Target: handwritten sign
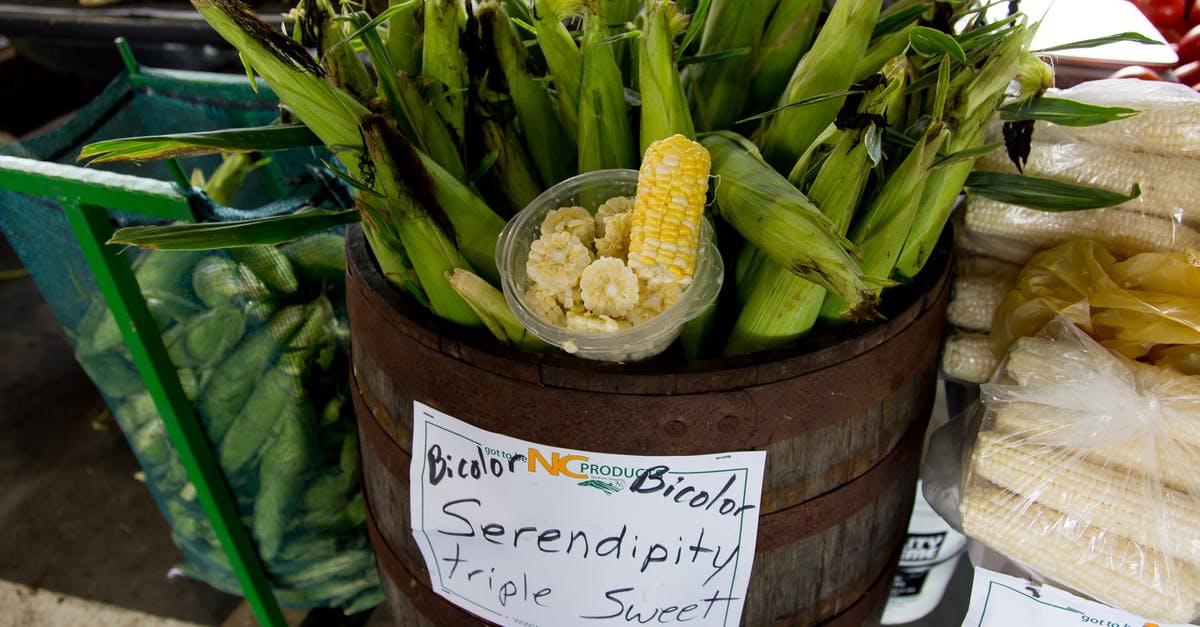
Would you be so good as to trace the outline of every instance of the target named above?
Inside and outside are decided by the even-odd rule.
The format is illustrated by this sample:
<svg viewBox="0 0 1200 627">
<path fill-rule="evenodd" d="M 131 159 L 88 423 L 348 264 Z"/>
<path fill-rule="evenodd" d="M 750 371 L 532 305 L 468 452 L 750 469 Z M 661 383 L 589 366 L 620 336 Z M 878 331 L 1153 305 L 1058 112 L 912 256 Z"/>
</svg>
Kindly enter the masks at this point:
<svg viewBox="0 0 1200 627">
<path fill-rule="evenodd" d="M 451 602 L 487 620 L 503 625 L 544 626 L 686 623 L 693 626 L 738 625 L 753 561 L 765 456 L 762 451 L 699 456 L 644 457 L 560 449 L 484 431 L 418 402 L 414 406 L 413 461 L 410 468 L 412 526 L 436 591 Z"/>
<path fill-rule="evenodd" d="M 1035 584 L 1023 579 L 975 567 L 970 604 L 962 627 L 1009 627 L 1015 625 L 1026 627 L 1069 627 L 1082 626 L 1119 627 L 1188 627 L 1184 625 L 1150 622 L 1127 612 L 1085 599 L 1047 584 Z"/>
</svg>

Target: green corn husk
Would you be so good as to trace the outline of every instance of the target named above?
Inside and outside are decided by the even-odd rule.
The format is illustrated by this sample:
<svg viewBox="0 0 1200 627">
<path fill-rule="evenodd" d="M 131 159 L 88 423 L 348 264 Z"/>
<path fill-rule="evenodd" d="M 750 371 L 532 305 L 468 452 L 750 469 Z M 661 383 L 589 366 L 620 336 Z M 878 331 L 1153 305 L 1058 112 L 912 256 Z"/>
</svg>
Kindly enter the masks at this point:
<svg viewBox="0 0 1200 627">
<path fill-rule="evenodd" d="M 878 72 L 889 61 L 904 53 L 909 44 L 911 25 L 902 30 L 884 35 L 872 41 L 857 66 L 854 81 L 858 82 Z"/>
<path fill-rule="evenodd" d="M 957 99 L 960 104 L 950 115 L 951 121 L 957 123 L 955 133 L 947 143 L 948 152 L 953 153 L 980 148 L 985 144 L 987 125 L 993 118 L 1013 77 L 1029 54 L 1025 49 L 1032 36 L 1032 30 L 1019 25 L 1010 30 L 1009 38 L 1005 40 L 969 83 L 964 86 Z M 976 161 L 972 158 L 935 170 L 926 182 L 917 215 L 896 264 L 896 272 L 903 277 L 912 278 L 922 269 L 935 248 L 949 219 L 956 201 Z M 1048 87 L 1044 75 L 1028 88 L 1036 92 L 1044 91 Z"/>
<path fill-rule="evenodd" d="M 675 58 L 674 37 L 670 23 L 672 18 L 670 13 L 676 10 L 666 2 L 652 0 L 647 3 L 642 35 L 639 41 L 638 60 L 638 80 L 642 101 L 640 131 L 640 147 L 643 152 L 653 142 L 680 133 L 694 140 L 695 130 Z"/>
<path fill-rule="evenodd" d="M 447 274 L 447 280 L 483 322 L 486 327 L 499 341 L 525 349 L 537 351 L 545 349 L 547 345 L 527 330 L 514 315 L 502 292 L 478 276 L 462 268 L 458 268 Z"/>
<path fill-rule="evenodd" d="M 254 388 L 228 429 L 219 439 L 218 461 L 227 476 L 239 476 L 247 465 L 256 458 L 269 438 L 273 425 L 277 426 L 288 416 L 304 416 L 315 423 L 315 413 L 304 387 L 304 378 L 312 364 L 312 358 L 317 350 L 328 338 L 328 327 L 333 317 L 332 307 L 327 299 L 322 298 L 305 307 L 306 321 L 289 340 L 280 355 L 254 384 Z M 210 421 L 210 438 L 217 441 Z"/>
<path fill-rule="evenodd" d="M 418 75 L 422 69 L 423 37 L 420 21 L 421 16 L 418 5 L 411 5 L 409 9 L 392 14 L 387 21 L 387 52 L 395 70 L 410 75 Z M 391 6 L 408 3 L 410 0 L 390 0 Z"/>
<path fill-rule="evenodd" d="M 277 294 L 290 294 L 299 289 L 299 283 L 288 259 L 275 246 L 257 245 L 258 246 L 237 247 L 228 249 L 228 254 L 247 269 L 273 292 Z"/>
<path fill-rule="evenodd" d="M 187 330 L 184 339 L 187 352 L 203 366 L 211 366 L 221 360 L 230 350 L 234 348 L 244 335 L 246 327 L 246 316 L 238 309 L 228 306 L 216 308 L 198 315 L 186 323 Z"/>
<path fill-rule="evenodd" d="M 466 171 L 459 144 L 463 136 L 461 129 L 456 129 L 444 116 L 447 112 L 437 105 L 448 103 L 443 97 L 434 98 L 432 102 L 423 94 L 409 74 L 397 71 L 377 29 L 367 28 L 370 18 L 361 11 L 348 16 L 355 27 L 378 75 L 384 100 L 389 104 L 396 123 L 415 145 L 459 179 L 465 181 Z"/>
<path fill-rule="evenodd" d="M 700 40 L 699 56 L 709 55 L 749 47 L 749 54 L 702 63 L 693 68 L 694 87 L 691 92 L 697 125 L 703 130 L 729 129 L 740 118 L 750 94 L 753 77 L 751 67 L 758 55 L 768 19 L 775 8 L 773 1 L 745 2 L 741 0 L 712 0 Z M 648 7 L 647 22 L 652 24 Z M 643 90 L 643 106 L 645 106 L 645 94 Z"/>
<path fill-rule="evenodd" d="M 414 152 L 419 160 L 405 165 L 410 189 L 418 189 L 432 184 L 433 197 L 422 202 L 425 208 L 439 207 L 444 211 L 455 235 L 455 243 L 473 270 L 490 281 L 499 284 L 499 273 L 495 258 L 495 245 L 506 222 L 488 206 L 480 196 L 424 154 Z M 397 153 L 412 156 L 413 151 L 404 152 L 404 138 L 396 137 L 392 145 L 400 147 Z"/>
<path fill-rule="evenodd" d="M 565 0 L 534 0 L 534 24 L 537 40 L 556 89 L 557 109 L 565 130 L 574 142 L 578 141 L 577 132 L 579 121 L 579 102 L 583 70 L 582 53 L 562 21 L 580 6 Z"/>
<path fill-rule="evenodd" d="M 128 433 L 135 431 L 151 421 L 161 421 L 152 397 L 149 393 L 143 390 L 125 398 L 117 406 L 114 411 L 114 415 L 122 426 L 122 430 Z"/>
<path fill-rule="evenodd" d="M 236 0 L 192 0 L 193 5 L 207 22 L 242 55 L 243 60 L 270 85 L 283 104 L 328 147 L 335 149 L 350 178 L 364 181 L 362 169 L 362 136 L 359 130 L 359 121 L 369 113 L 367 109 L 323 77 L 323 70 L 311 59 L 303 48 L 265 23 L 246 5 Z M 405 257 L 401 243 L 394 235 L 377 223 L 367 223 L 366 230 L 371 232 L 370 240 L 385 276 L 401 276 L 409 270 L 398 262 Z"/>
<path fill-rule="evenodd" d="M 812 42 L 825 0 L 780 0 L 767 24 L 757 51 L 751 74 L 753 78 L 751 90 L 754 111 L 762 111 L 777 102 L 793 71 Z"/>
<path fill-rule="evenodd" d="M 422 75 L 439 83 L 440 92 L 431 96 L 434 108 L 459 139 L 465 137 L 466 101 L 468 83 L 466 58 L 458 43 L 466 30 L 467 14 L 462 0 L 424 0 L 424 19 Z"/>
<path fill-rule="evenodd" d="M 311 404 L 302 396 L 295 410 L 282 412 L 277 419 L 280 424 L 277 435 L 264 452 L 259 467 L 259 491 L 255 498 L 253 515 L 250 525 L 260 557 L 268 561 L 275 559 L 284 543 L 285 530 L 290 526 L 303 490 L 303 484 L 298 478 L 309 468 L 315 447 L 313 432 L 314 420 Z M 363 568 L 357 570 L 345 572 L 362 572 Z"/>
<path fill-rule="evenodd" d="M 361 59 L 349 45 L 339 45 L 349 33 L 344 22 L 334 20 L 334 9 L 328 0 L 318 0 L 305 5 L 317 8 L 316 15 L 305 15 L 302 25 L 316 30 L 315 37 L 320 62 L 336 85 L 348 93 L 365 106 L 377 95 L 376 87 Z"/>
<path fill-rule="evenodd" d="M 541 193 L 542 187 L 536 178 L 521 143 L 515 141 L 503 123 L 488 114 L 483 113 L 479 123 L 479 136 L 484 150 L 489 154 L 495 154 L 496 158 L 483 180 L 489 183 L 506 205 L 510 216 L 523 209 Z"/>
<path fill-rule="evenodd" d="M 590 6 L 583 19 L 582 62 L 582 79 L 580 90 L 578 141 L 578 160 L 580 173 L 603 169 L 636 168 L 638 160 L 626 104 L 622 77 L 611 42 L 605 42 L 610 33 L 606 15 L 602 13 L 603 3 Z"/>
<path fill-rule="evenodd" d="M 264 299 L 269 296 L 269 291 L 256 275 L 232 259 L 221 254 L 214 254 L 206 257 L 196 264 L 191 275 L 191 285 L 201 302 L 210 308 L 226 305 Z"/>
<path fill-rule="evenodd" d="M 199 185 L 214 203 L 226 206 L 230 205 L 234 194 L 244 181 L 247 175 L 257 167 L 250 155 L 243 153 L 227 153 L 222 155 L 222 161 L 207 180 Z"/>
<path fill-rule="evenodd" d="M 114 352 L 108 352 L 89 355 L 85 354 L 77 356 L 80 365 L 99 390 L 106 396 L 113 398 L 119 398 L 135 394 L 145 389 L 144 383 L 133 364 L 123 356 Z"/>
<path fill-rule="evenodd" d="M 785 268 L 820 285 L 856 304 L 864 302 L 870 295 L 874 281 L 865 277 L 848 249 L 850 243 L 835 233 L 832 224 L 801 192 L 764 162 L 746 139 L 731 132 L 721 132 L 705 136 L 700 140 L 712 155 L 712 173 L 720 182 L 714 187 L 719 214 L 744 237 Z"/>
<path fill-rule="evenodd" d="M 878 194 L 852 228 L 851 238 L 861 251 L 863 271 L 879 277 L 890 277 L 916 214 L 924 186 L 939 149 L 949 133 L 943 122 L 933 122 L 927 131 L 892 174 L 887 179 Z M 846 303 L 833 294 L 828 294 L 820 312 L 822 318 L 837 321 L 860 315 L 853 304 Z"/>
<path fill-rule="evenodd" d="M 219 442 L 254 390 L 255 383 L 287 347 L 293 336 L 303 325 L 311 309 L 303 304 L 280 309 L 268 320 L 264 326 L 256 331 L 216 367 L 196 401 L 197 409 L 204 417 L 210 439 Z"/>
<path fill-rule="evenodd" d="M 359 119 L 368 112 L 363 106 L 323 77 L 324 72 L 301 46 L 266 24 L 245 4 L 236 0 L 192 0 L 192 4 L 215 30 L 241 53 L 245 62 L 269 84 L 283 103 L 327 146 L 361 147 L 361 138 L 357 131 Z"/>
<path fill-rule="evenodd" d="M 837 0 L 812 46 L 797 65 L 778 104 L 784 105 L 809 98 L 847 89 L 852 84 L 854 72 L 846 71 L 844 64 L 847 59 L 860 59 L 865 51 L 881 6 L 881 0 Z M 783 111 L 768 119 L 759 138 L 758 144 L 767 161 L 781 170 L 790 167 L 832 121 L 845 98 L 835 98 L 806 106 Z"/>
<path fill-rule="evenodd" d="M 490 33 L 495 55 L 505 79 L 523 136 L 527 139 L 525 146 L 542 182 L 547 187 L 567 178 L 572 174 L 571 164 L 575 148 L 560 122 L 545 82 L 531 74 L 532 61 L 506 11 L 498 2 L 487 0 L 479 5 L 476 14 L 484 31 Z"/>
<path fill-rule="evenodd" d="M 455 268 L 467 268 L 471 266 L 447 233 L 452 226 L 442 204 L 433 194 L 439 189 L 430 174 L 432 170 L 417 171 L 422 159 L 407 141 L 386 118 L 372 114 L 363 120 L 363 136 L 368 153 L 376 168 L 376 183 L 388 202 L 382 216 L 394 230 L 406 253 L 414 262 L 412 266 L 434 313 L 442 318 L 467 326 L 479 326 L 480 320 L 447 282 L 445 274 Z"/>
<path fill-rule="evenodd" d="M 763 259 L 757 270 L 752 272 L 745 302 L 730 334 L 725 349 L 725 355 L 746 354 L 779 347 L 799 339 L 809 332 L 816 322 L 827 291 L 824 287 L 795 275 L 771 259 Z M 872 171 L 867 147 L 857 133 L 843 132 L 833 151 L 824 161 L 808 194 L 810 198 L 834 224 L 835 231 L 844 236 Z"/>
<path fill-rule="evenodd" d="M 162 328 L 175 314 L 186 315 L 186 309 L 198 310 L 190 301 L 190 292 L 178 295 L 196 263 L 204 256 L 204 252 L 172 252 L 168 253 L 144 252 L 131 264 L 142 294 L 155 304 L 151 312 Z M 116 321 L 104 300 L 98 298 L 91 306 L 77 333 L 80 341 L 77 352 L 81 354 L 103 353 L 122 345 L 124 340 Z M 162 295 L 177 295 L 173 298 L 163 298 Z"/>
<path fill-rule="evenodd" d="M 290 261 L 295 272 L 304 279 L 306 283 L 318 285 L 336 285 L 345 279 L 345 239 L 343 235 L 332 233 L 316 233 L 279 246 L 280 252 Z"/>
<path fill-rule="evenodd" d="M 395 81 L 398 91 L 398 100 L 402 114 L 397 119 L 406 122 L 411 129 L 405 129 L 405 136 L 410 138 L 426 154 L 459 181 L 465 181 L 467 174 L 466 168 L 451 130 L 422 94 L 414 80 L 406 74 L 396 74 Z"/>
</svg>

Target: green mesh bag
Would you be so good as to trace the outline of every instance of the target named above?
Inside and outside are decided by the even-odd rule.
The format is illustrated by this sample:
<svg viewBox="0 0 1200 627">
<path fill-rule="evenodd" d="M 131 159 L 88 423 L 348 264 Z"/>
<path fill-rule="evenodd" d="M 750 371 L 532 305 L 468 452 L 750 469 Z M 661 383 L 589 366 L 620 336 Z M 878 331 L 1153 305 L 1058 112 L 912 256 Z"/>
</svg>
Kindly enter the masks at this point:
<svg viewBox="0 0 1200 627">
<path fill-rule="evenodd" d="M 280 604 L 293 608 L 342 607 L 347 614 L 371 608 L 382 600 L 373 554 L 366 536 L 355 425 L 348 399 L 348 338 L 344 302 L 344 243 L 341 231 L 326 231 L 281 245 L 194 252 L 125 251 L 157 328 L 177 375 L 200 421 Z M 5 191 L 0 170 L 0 225 L 70 338 L 80 364 L 101 391 L 141 464 L 144 479 L 168 522 L 184 560 L 175 570 L 236 595 L 242 591 L 175 450 L 62 210 L 54 199 Z M 20 144 L 0 147 L 0 154 L 71 164 L 82 146 L 102 139 L 264 125 L 278 116 L 277 104 L 269 90 L 252 91 L 244 77 L 148 70 L 134 79 L 124 74 L 63 127 Z M 263 217 L 311 205 L 346 206 L 347 190 L 320 165 L 328 156 L 313 148 L 272 153 L 267 163 L 251 171 L 227 207 L 216 205 L 197 194 L 194 211 L 209 221 Z M 104 166 L 106 170 L 171 181 L 167 166 L 159 164 Z M 184 170 L 211 174 L 221 159 L 214 156 L 181 160 Z M 157 223 L 153 218 L 112 209 L 108 216 L 119 226 Z"/>
</svg>

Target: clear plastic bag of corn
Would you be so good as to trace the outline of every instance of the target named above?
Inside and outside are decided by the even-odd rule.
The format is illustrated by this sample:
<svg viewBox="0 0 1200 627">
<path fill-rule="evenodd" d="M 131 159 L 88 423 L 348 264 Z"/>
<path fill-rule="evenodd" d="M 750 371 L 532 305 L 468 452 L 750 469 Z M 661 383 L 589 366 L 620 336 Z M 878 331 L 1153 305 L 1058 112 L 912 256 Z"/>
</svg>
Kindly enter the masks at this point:
<svg viewBox="0 0 1200 627">
<path fill-rule="evenodd" d="M 1100 345 L 1065 318 L 1056 318 L 1036 336 L 1015 341 L 989 383 L 982 385 L 976 435 L 968 448 L 958 509 L 964 534 L 1028 570 L 1009 574 L 1050 581 L 1152 621 L 1184 624 L 1200 617 L 1200 377 L 1184 375 L 1175 370 L 1134 361 Z"/>
</svg>

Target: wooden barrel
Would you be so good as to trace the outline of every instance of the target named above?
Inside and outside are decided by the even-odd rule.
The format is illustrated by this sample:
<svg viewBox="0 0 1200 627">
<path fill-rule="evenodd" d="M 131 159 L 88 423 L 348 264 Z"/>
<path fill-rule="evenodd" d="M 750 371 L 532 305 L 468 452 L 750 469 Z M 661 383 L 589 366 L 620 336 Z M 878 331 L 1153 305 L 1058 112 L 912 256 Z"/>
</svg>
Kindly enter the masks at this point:
<svg viewBox="0 0 1200 627">
<path fill-rule="evenodd" d="M 892 289 L 885 322 L 863 329 L 840 329 L 786 349 L 744 357 L 679 364 L 602 364 L 559 355 L 533 355 L 510 349 L 486 337 L 442 323 L 386 282 L 356 228 L 348 239 L 347 300 L 352 336 L 352 390 L 360 431 L 369 528 L 393 614 L 400 625 L 472 625 L 484 623 L 436 595 L 410 528 L 409 469 L 414 399 L 484 429 L 560 448 L 637 455 L 692 455 L 745 450 L 767 451 L 755 558 L 742 618 L 742 625 L 859 625 L 879 623 L 913 504 L 922 439 L 935 392 L 937 356 L 948 294 L 947 263 L 943 257 L 911 285 Z"/>
</svg>

